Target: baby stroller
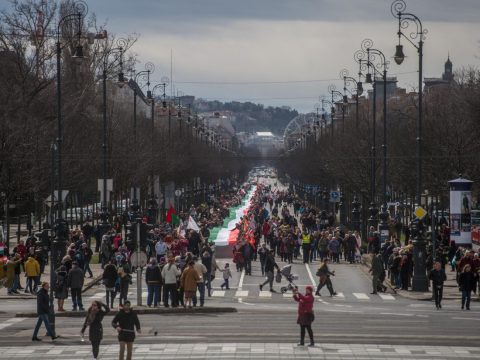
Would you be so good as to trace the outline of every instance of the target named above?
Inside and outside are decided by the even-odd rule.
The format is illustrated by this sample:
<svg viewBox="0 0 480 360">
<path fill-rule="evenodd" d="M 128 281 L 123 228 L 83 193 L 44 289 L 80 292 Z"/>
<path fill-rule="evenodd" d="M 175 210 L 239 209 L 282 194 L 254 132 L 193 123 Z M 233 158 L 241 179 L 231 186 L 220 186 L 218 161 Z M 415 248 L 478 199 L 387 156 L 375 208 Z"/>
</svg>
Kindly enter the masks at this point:
<svg viewBox="0 0 480 360">
<path fill-rule="evenodd" d="M 291 269 L 292 265 L 288 263 L 288 265 L 283 266 L 280 271 L 280 274 L 288 281 L 288 285 L 286 286 L 281 287 L 281 290 L 280 288 L 282 294 L 288 292 L 286 291 L 292 290 L 297 287 L 293 281 L 298 280 L 298 276 L 293 274 L 291 274 Z"/>
</svg>

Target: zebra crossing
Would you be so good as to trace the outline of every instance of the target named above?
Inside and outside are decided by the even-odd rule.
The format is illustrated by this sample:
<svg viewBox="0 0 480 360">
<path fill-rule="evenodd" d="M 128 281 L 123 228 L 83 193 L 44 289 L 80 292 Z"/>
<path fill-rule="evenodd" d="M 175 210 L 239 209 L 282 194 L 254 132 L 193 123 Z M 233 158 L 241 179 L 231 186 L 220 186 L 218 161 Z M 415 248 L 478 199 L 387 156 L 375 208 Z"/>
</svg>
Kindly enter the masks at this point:
<svg viewBox="0 0 480 360">
<path fill-rule="evenodd" d="M 254 299 L 263 300 L 268 299 L 270 300 L 291 301 L 292 297 L 292 292 L 284 293 L 276 292 L 253 290 L 237 289 L 225 290 L 214 288 L 212 290 L 210 300 L 215 301 L 222 299 L 244 299 L 248 298 L 250 300 Z M 328 299 L 329 302 L 343 302 L 347 301 L 356 302 L 380 301 L 389 302 L 395 301 L 397 298 L 391 294 L 381 293 L 375 295 L 357 292 L 349 293 L 339 292 L 333 296 L 326 295 L 322 296 L 316 296 L 317 299 L 322 301 Z M 98 291 L 92 295 L 84 296 L 84 305 L 87 306 L 91 301 L 98 300 L 103 301 L 106 296 L 105 291 Z M 132 287 L 128 294 L 128 299 L 136 306 L 137 294 L 136 287 Z M 148 293 L 145 289 L 142 293 L 142 304 L 146 304 Z M 200 296 L 199 292 L 197 290 L 197 296 Z"/>
</svg>

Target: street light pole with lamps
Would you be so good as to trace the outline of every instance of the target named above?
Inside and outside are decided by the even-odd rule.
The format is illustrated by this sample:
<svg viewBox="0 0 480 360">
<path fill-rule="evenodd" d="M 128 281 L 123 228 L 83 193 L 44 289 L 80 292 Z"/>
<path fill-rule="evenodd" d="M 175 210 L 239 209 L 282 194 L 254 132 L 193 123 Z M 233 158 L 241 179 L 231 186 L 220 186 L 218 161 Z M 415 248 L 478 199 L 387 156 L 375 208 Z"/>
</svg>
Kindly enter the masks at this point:
<svg viewBox="0 0 480 360">
<path fill-rule="evenodd" d="M 150 187 L 151 192 L 149 201 L 148 212 L 148 224 L 155 224 L 157 219 L 158 204 L 155 198 L 154 185 L 155 180 L 154 177 L 154 169 L 153 162 L 154 158 L 155 124 L 155 91 L 160 88 L 163 90 L 161 100 L 162 98 L 162 108 L 165 109 L 167 108 L 166 97 L 166 87 L 169 83 L 169 77 L 162 77 L 161 82 L 153 87 L 151 91 L 147 91 L 147 97 L 151 103 L 151 158 L 150 160 L 151 164 Z"/>
<path fill-rule="evenodd" d="M 72 57 L 76 59 L 84 59 L 83 48 L 81 44 L 82 29 L 83 19 L 88 12 L 88 7 L 86 3 L 82 1 L 73 2 L 73 12 L 62 17 L 58 23 L 56 33 L 57 42 L 56 43 L 56 80 L 57 84 L 56 88 L 57 122 L 57 134 L 55 151 L 57 155 L 57 173 L 58 195 L 58 215 L 55 224 L 55 237 L 51 247 L 51 261 L 54 269 L 59 266 L 59 261 L 63 258 L 66 248 L 65 243 L 68 237 L 68 224 L 63 218 L 63 196 L 62 192 L 63 188 L 62 147 L 63 138 L 62 117 L 61 68 L 61 57 L 62 49 L 61 38 L 62 26 L 69 22 L 77 22 L 77 43 L 74 53 Z M 50 303 L 49 320 L 52 326 L 53 335 L 55 338 L 55 315 L 54 308 L 53 291 L 55 280 L 55 273 L 53 270 L 50 275 L 51 286 L 50 289 Z"/>
<path fill-rule="evenodd" d="M 137 129 L 137 101 L 138 91 L 139 87 L 138 82 L 141 77 L 147 81 L 147 88 L 149 91 L 150 81 L 150 75 L 154 72 L 155 68 L 154 64 L 148 61 L 145 65 L 145 70 L 138 72 L 134 77 L 134 92 L 133 111 L 133 115 L 134 147 L 135 159 L 138 163 L 138 152 Z M 132 209 L 134 213 L 134 217 L 138 216 L 139 207 L 138 202 L 139 200 L 137 196 L 137 180 L 134 174 L 133 190 Z"/>
<path fill-rule="evenodd" d="M 103 84 L 103 102 L 102 106 L 103 124 L 103 139 L 102 143 L 103 163 L 103 172 L 102 170 L 103 181 L 102 204 L 100 217 L 102 221 L 101 225 L 102 229 L 102 235 L 106 233 L 110 229 L 108 209 L 107 184 L 107 145 L 108 147 L 107 140 L 107 75 L 109 63 L 108 62 L 110 55 L 115 53 L 119 53 L 118 62 L 119 66 L 118 81 L 118 86 L 122 88 L 125 82 L 123 71 L 123 53 L 128 41 L 121 38 L 117 40 L 117 48 L 112 48 L 105 52 L 103 62 L 102 80 Z"/>
<path fill-rule="evenodd" d="M 349 73 L 347 69 L 342 69 L 340 73 L 340 78 L 344 80 L 344 104 L 346 100 L 347 104 L 349 99 L 345 99 L 347 88 L 347 85 L 348 87 L 350 81 L 354 82 L 356 90 L 355 99 L 356 97 L 356 127 L 358 130 L 359 122 L 359 116 L 358 112 L 359 104 L 359 96 L 361 96 L 363 92 L 363 86 L 361 81 L 360 80 L 360 75 L 358 81 L 354 79 L 355 78 L 349 76 Z"/>
<path fill-rule="evenodd" d="M 405 57 L 401 43 L 402 37 L 417 49 L 419 62 L 418 69 L 418 103 L 417 142 L 417 179 L 416 190 L 417 204 L 419 207 L 421 203 L 422 185 L 422 129 L 423 107 L 423 41 L 428 31 L 424 29 L 421 21 L 416 15 L 406 12 L 406 4 L 404 0 L 395 0 L 391 6 L 391 11 L 393 16 L 398 19 L 398 30 L 397 34 L 399 40 L 394 57 L 395 62 L 400 66 L 403 62 Z M 425 251 L 426 244 L 423 235 L 423 225 L 421 219 L 416 219 L 414 224 L 417 229 L 414 242 L 414 273 L 412 281 L 412 291 L 427 291 L 429 283 L 426 276 Z M 414 24 L 416 28 L 416 32 L 411 32 L 408 37 L 403 33 L 402 29 L 407 29 L 410 23 Z M 418 39 L 418 44 L 413 43 L 413 40 Z"/>
<path fill-rule="evenodd" d="M 335 95 L 339 96 L 342 100 L 342 108 L 341 106 L 342 114 L 342 131 L 344 134 L 345 126 L 345 104 L 346 96 L 340 92 L 336 90 L 335 84 L 331 84 L 328 86 L 328 90 L 331 94 L 332 110 L 332 125 L 333 123 L 333 116 L 335 113 Z"/>
</svg>

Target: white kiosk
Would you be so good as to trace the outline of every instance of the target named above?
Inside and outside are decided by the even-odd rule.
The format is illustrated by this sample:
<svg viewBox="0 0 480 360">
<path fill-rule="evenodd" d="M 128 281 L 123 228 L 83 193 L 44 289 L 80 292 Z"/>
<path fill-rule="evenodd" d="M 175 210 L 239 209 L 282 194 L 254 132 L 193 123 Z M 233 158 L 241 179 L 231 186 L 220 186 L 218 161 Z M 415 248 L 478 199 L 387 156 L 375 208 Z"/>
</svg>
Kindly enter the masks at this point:
<svg viewBox="0 0 480 360">
<path fill-rule="evenodd" d="M 473 182 L 469 180 L 465 179 L 460 176 L 460 178 L 449 181 L 450 189 L 450 239 L 454 241 L 458 245 L 470 247 L 472 243 L 471 238 L 471 215 L 472 199 L 471 190 Z"/>
</svg>

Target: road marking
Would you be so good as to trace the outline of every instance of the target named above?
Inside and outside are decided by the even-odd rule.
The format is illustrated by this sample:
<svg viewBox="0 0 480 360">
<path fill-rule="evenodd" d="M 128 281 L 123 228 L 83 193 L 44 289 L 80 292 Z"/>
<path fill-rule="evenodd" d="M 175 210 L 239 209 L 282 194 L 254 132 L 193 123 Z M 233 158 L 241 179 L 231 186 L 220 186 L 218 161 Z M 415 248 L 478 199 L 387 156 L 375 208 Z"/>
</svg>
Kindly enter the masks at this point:
<svg viewBox="0 0 480 360">
<path fill-rule="evenodd" d="M 11 318 L 0 324 L 0 330 L 4 329 L 10 326 L 20 322 L 26 319 L 27 318 Z"/>
<path fill-rule="evenodd" d="M 243 298 L 238 298 L 238 302 L 242 304 L 253 306 L 257 305 L 256 304 L 244 302 L 242 299 Z"/>
<path fill-rule="evenodd" d="M 316 282 L 312 274 L 308 264 L 304 264 L 308 273 L 308 274 L 313 286 L 316 287 Z"/>
<path fill-rule="evenodd" d="M 96 299 L 100 299 L 106 296 L 106 293 L 104 292 L 100 292 L 102 293 L 97 293 L 90 297 L 90 299 L 94 300 Z"/>
<path fill-rule="evenodd" d="M 478 321 L 478 318 L 472 317 L 473 318 L 457 317 L 452 317 L 452 319 L 459 320 L 474 320 Z"/>
<path fill-rule="evenodd" d="M 240 277 L 238 288 L 238 290 L 242 290 L 243 283 L 245 275 L 245 269 L 243 269 Z"/>
<path fill-rule="evenodd" d="M 414 316 L 414 314 L 398 313 L 390 313 L 384 312 L 386 313 L 379 313 L 382 315 L 387 315 L 398 316 L 402 316 L 409 317 Z"/>
<path fill-rule="evenodd" d="M 248 297 L 248 295 L 249 291 L 245 290 L 238 290 L 237 292 L 236 290 L 235 297 Z"/>
<path fill-rule="evenodd" d="M 272 297 L 272 293 L 269 291 L 260 291 L 259 294 L 260 297 L 266 298 L 270 298 Z"/>
<path fill-rule="evenodd" d="M 221 290 L 214 290 L 212 293 L 212 297 L 224 297 L 225 295 L 225 291 Z"/>
<path fill-rule="evenodd" d="M 339 292 L 339 293 L 336 294 L 338 295 L 334 295 L 333 298 L 345 300 L 345 296 L 343 292 Z"/>
<path fill-rule="evenodd" d="M 364 293 L 353 293 L 353 294 L 357 299 L 362 300 L 369 300 L 370 298 Z"/>
<path fill-rule="evenodd" d="M 377 294 L 384 300 L 395 300 L 395 297 L 391 296 L 393 295 L 387 294 L 379 294 L 381 293 Z"/>
<path fill-rule="evenodd" d="M 285 298 L 292 298 L 293 296 L 293 294 L 289 293 L 284 293 L 283 296 Z"/>
</svg>

